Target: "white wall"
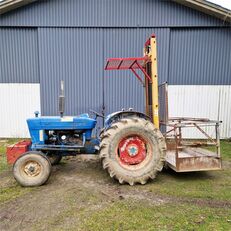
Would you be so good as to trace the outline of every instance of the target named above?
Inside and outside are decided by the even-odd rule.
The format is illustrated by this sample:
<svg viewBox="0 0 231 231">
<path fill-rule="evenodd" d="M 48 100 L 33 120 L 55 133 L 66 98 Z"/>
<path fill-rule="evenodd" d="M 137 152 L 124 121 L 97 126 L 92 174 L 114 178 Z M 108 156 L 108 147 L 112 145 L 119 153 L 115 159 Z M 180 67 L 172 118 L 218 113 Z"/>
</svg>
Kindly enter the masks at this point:
<svg viewBox="0 0 231 231">
<path fill-rule="evenodd" d="M 30 117 L 34 117 L 34 111 L 40 111 L 40 84 L 26 84 L 22 83 L 18 84 L 5 84 L 1 83 L 0 86 L 0 137 L 29 137 L 28 129 L 27 128 L 26 119 Z"/>
<path fill-rule="evenodd" d="M 220 128 L 221 134 L 221 138 L 227 138 L 231 137 L 231 86 L 227 85 L 177 85 L 169 85 L 168 88 L 169 110 L 169 117 L 191 117 L 208 118 L 214 120 L 219 120 L 223 121 Z M 202 138 L 201 134 L 195 130 L 184 132 L 184 137 L 195 138 Z M 213 137 L 215 134 L 214 129 L 207 129 L 206 131 L 210 133 Z"/>
<path fill-rule="evenodd" d="M 169 85 L 168 89 L 169 101 L 169 113 L 170 117 L 183 117 L 202 117 L 217 120 L 222 120 L 221 129 L 221 138 L 227 138 L 231 137 L 231 86 L 217 86 L 209 85 L 211 86 L 177 85 Z M 0 84 L 0 137 L 29 137 L 26 121 L 27 118 L 34 117 L 34 111 L 40 111 L 40 84 Z M 199 138 L 201 137 L 200 133 L 193 131 L 184 132 L 185 137 L 195 138 Z M 214 130 L 209 129 L 207 130 L 211 135 L 215 135 Z"/>
</svg>

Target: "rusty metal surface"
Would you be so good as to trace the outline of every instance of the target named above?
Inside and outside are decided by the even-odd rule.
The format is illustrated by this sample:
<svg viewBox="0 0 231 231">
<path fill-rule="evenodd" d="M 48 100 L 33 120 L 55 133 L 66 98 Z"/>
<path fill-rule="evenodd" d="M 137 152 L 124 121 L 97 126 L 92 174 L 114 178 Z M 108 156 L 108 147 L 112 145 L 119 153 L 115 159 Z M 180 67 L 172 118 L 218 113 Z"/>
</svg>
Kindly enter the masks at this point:
<svg viewBox="0 0 231 231">
<path fill-rule="evenodd" d="M 181 117 L 173 117 L 169 118 L 168 111 L 168 90 L 167 83 L 159 84 L 159 102 L 160 106 L 159 110 L 160 120 L 160 128 L 166 140 L 167 148 L 166 160 L 166 164 L 171 168 L 177 172 L 204 171 L 213 170 L 217 170 L 221 169 L 220 141 L 220 136 L 219 129 L 220 121 L 211 120 L 207 118 Z M 185 128 L 190 129 L 196 129 L 204 136 L 204 140 L 186 140 L 181 137 L 183 137 L 182 132 Z M 213 127 L 216 135 L 214 139 L 205 129 L 209 127 Z M 206 150 L 208 146 L 214 147 L 215 152 L 213 152 Z"/>
<path fill-rule="evenodd" d="M 165 126 L 170 128 L 164 135 L 167 142 L 167 149 L 166 162 L 168 166 L 177 172 L 203 171 L 216 170 L 221 169 L 220 145 L 219 130 L 219 122 L 214 122 L 199 119 L 192 122 L 186 119 L 185 122 L 182 118 L 179 120 L 175 120 L 175 122 L 165 124 L 167 125 Z M 187 127 L 196 127 L 206 138 L 203 140 L 186 140 L 182 139 L 182 128 Z M 204 128 L 201 127 L 201 123 L 206 127 L 206 123 L 210 126 L 214 126 L 216 134 L 216 139 L 214 139 L 205 132 Z M 212 152 L 205 149 L 208 145 L 214 147 L 215 152 Z"/>
<path fill-rule="evenodd" d="M 171 150 L 172 151 L 167 151 L 166 161 L 169 167 L 176 171 L 177 172 L 184 172 L 199 171 L 220 170 L 221 168 L 221 159 L 218 157 L 214 153 L 210 152 L 210 154 L 208 154 L 206 149 L 203 155 L 203 149 L 200 149 L 200 153 L 199 154 L 196 150 L 184 149 L 184 150 L 178 152 L 178 157 L 176 160 L 176 155 L 175 151 Z"/>
</svg>

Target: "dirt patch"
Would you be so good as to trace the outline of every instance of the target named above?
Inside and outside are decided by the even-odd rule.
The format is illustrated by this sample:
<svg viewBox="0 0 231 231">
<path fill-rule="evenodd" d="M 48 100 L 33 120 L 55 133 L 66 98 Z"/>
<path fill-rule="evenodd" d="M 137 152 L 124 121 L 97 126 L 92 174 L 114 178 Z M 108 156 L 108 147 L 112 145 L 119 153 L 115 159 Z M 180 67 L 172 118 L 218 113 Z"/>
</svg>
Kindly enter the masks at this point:
<svg viewBox="0 0 231 231">
<path fill-rule="evenodd" d="M 77 159 L 72 158 L 67 161 L 63 164 L 53 167 L 52 175 L 46 185 L 36 188 L 20 197 L 5 203 L 1 204 L 0 211 L 0 230 L 16 230 L 20 229 L 25 230 L 30 230 L 30 227 L 35 227 L 35 229 L 45 230 L 53 226 L 53 222 L 58 228 L 59 221 L 56 220 L 57 217 L 65 223 L 60 225 L 67 225 L 80 220 L 81 212 L 77 213 L 75 211 L 81 211 L 83 213 L 90 212 L 94 210 L 98 210 L 111 203 L 121 200 L 125 200 L 130 198 L 138 200 L 146 200 L 148 195 L 141 195 L 138 189 L 131 190 L 129 186 L 126 185 L 122 186 L 117 183 L 117 181 L 110 179 L 106 172 L 102 170 L 101 165 L 98 160 L 90 161 L 80 161 L 78 157 Z M 1 187 L 5 187 L 14 183 L 14 179 L 13 179 L 10 171 L 3 173 L 4 176 L 1 182 Z M 153 203 L 158 205 L 165 201 L 156 196 L 152 196 L 149 200 Z M 46 221 L 44 225 L 44 220 Z"/>
<path fill-rule="evenodd" d="M 231 202 L 197 199 L 190 199 L 178 198 L 164 195 L 160 195 L 148 189 L 147 185 L 137 185 L 133 187 L 126 185 L 119 185 L 117 181 L 112 180 L 102 168 L 99 160 L 86 160 L 84 161 L 80 158 L 71 158 L 52 168 L 52 174 L 47 184 L 38 188 L 34 188 L 29 191 L 25 188 L 20 188 L 22 192 L 21 196 L 4 203 L 0 204 L 0 230 L 39 230 L 72 229 L 74 226 L 76 231 L 83 220 L 93 212 L 100 210 L 112 204 L 122 200 L 127 200 L 144 201 L 155 206 L 170 203 L 183 203 L 196 204 L 200 206 L 219 207 L 231 208 Z M 1 174 L 0 188 L 12 187 L 15 183 L 11 171 L 7 171 Z"/>
</svg>

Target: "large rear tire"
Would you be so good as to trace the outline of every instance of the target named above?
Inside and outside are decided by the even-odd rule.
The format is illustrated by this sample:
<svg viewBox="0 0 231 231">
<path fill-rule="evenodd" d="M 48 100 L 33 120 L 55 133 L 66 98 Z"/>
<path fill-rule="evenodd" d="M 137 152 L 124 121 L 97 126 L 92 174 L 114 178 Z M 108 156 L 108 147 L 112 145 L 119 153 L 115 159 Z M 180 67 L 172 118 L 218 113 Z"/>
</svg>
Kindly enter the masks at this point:
<svg viewBox="0 0 231 231">
<path fill-rule="evenodd" d="M 125 118 L 111 125 L 111 127 L 104 131 L 101 136 L 100 153 L 100 157 L 102 160 L 103 168 L 107 170 L 112 178 L 116 178 L 121 184 L 126 183 L 133 185 L 137 183 L 145 184 L 149 179 L 155 179 L 157 172 L 162 170 L 164 164 L 166 149 L 166 144 L 163 136 L 159 130 L 150 121 L 137 117 L 128 117 L 130 118 Z"/>
<path fill-rule="evenodd" d="M 43 185 L 48 179 L 50 175 L 51 171 L 51 164 L 49 160 L 45 155 L 40 152 L 33 151 L 29 151 L 24 154 L 17 159 L 13 167 L 13 173 L 14 177 L 16 180 L 21 186 L 30 187 Z"/>
</svg>

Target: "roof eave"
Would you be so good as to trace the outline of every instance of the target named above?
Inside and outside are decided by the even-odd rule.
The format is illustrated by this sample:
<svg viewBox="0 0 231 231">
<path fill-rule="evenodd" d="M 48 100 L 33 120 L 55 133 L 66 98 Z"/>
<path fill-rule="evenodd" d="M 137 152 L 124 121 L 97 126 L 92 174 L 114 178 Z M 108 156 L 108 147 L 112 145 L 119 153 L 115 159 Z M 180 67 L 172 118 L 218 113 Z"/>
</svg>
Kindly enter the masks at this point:
<svg viewBox="0 0 231 231">
<path fill-rule="evenodd" d="M 205 13 L 209 15 L 213 16 L 222 20 L 225 22 L 227 22 L 231 23 L 231 10 L 229 10 L 218 5 L 211 3 L 207 1 L 201 0 L 173 0 L 173 1 L 183 5 L 194 9 Z"/>
<path fill-rule="evenodd" d="M 35 1 L 37 0 L 6 0 L 0 3 L 0 14 L 3 14 L 7 12 L 15 9 L 24 5 L 26 5 Z"/>
<path fill-rule="evenodd" d="M 209 2 L 204 0 L 171 0 L 173 1 L 183 5 L 189 7 L 207 14 L 220 19 L 224 21 L 224 22 L 228 22 L 231 23 L 231 10 L 229 10 L 218 5 Z M 6 0 L 0 3 L 0 14 L 2 14 L 22 6 L 33 2 L 37 0 Z"/>
</svg>

